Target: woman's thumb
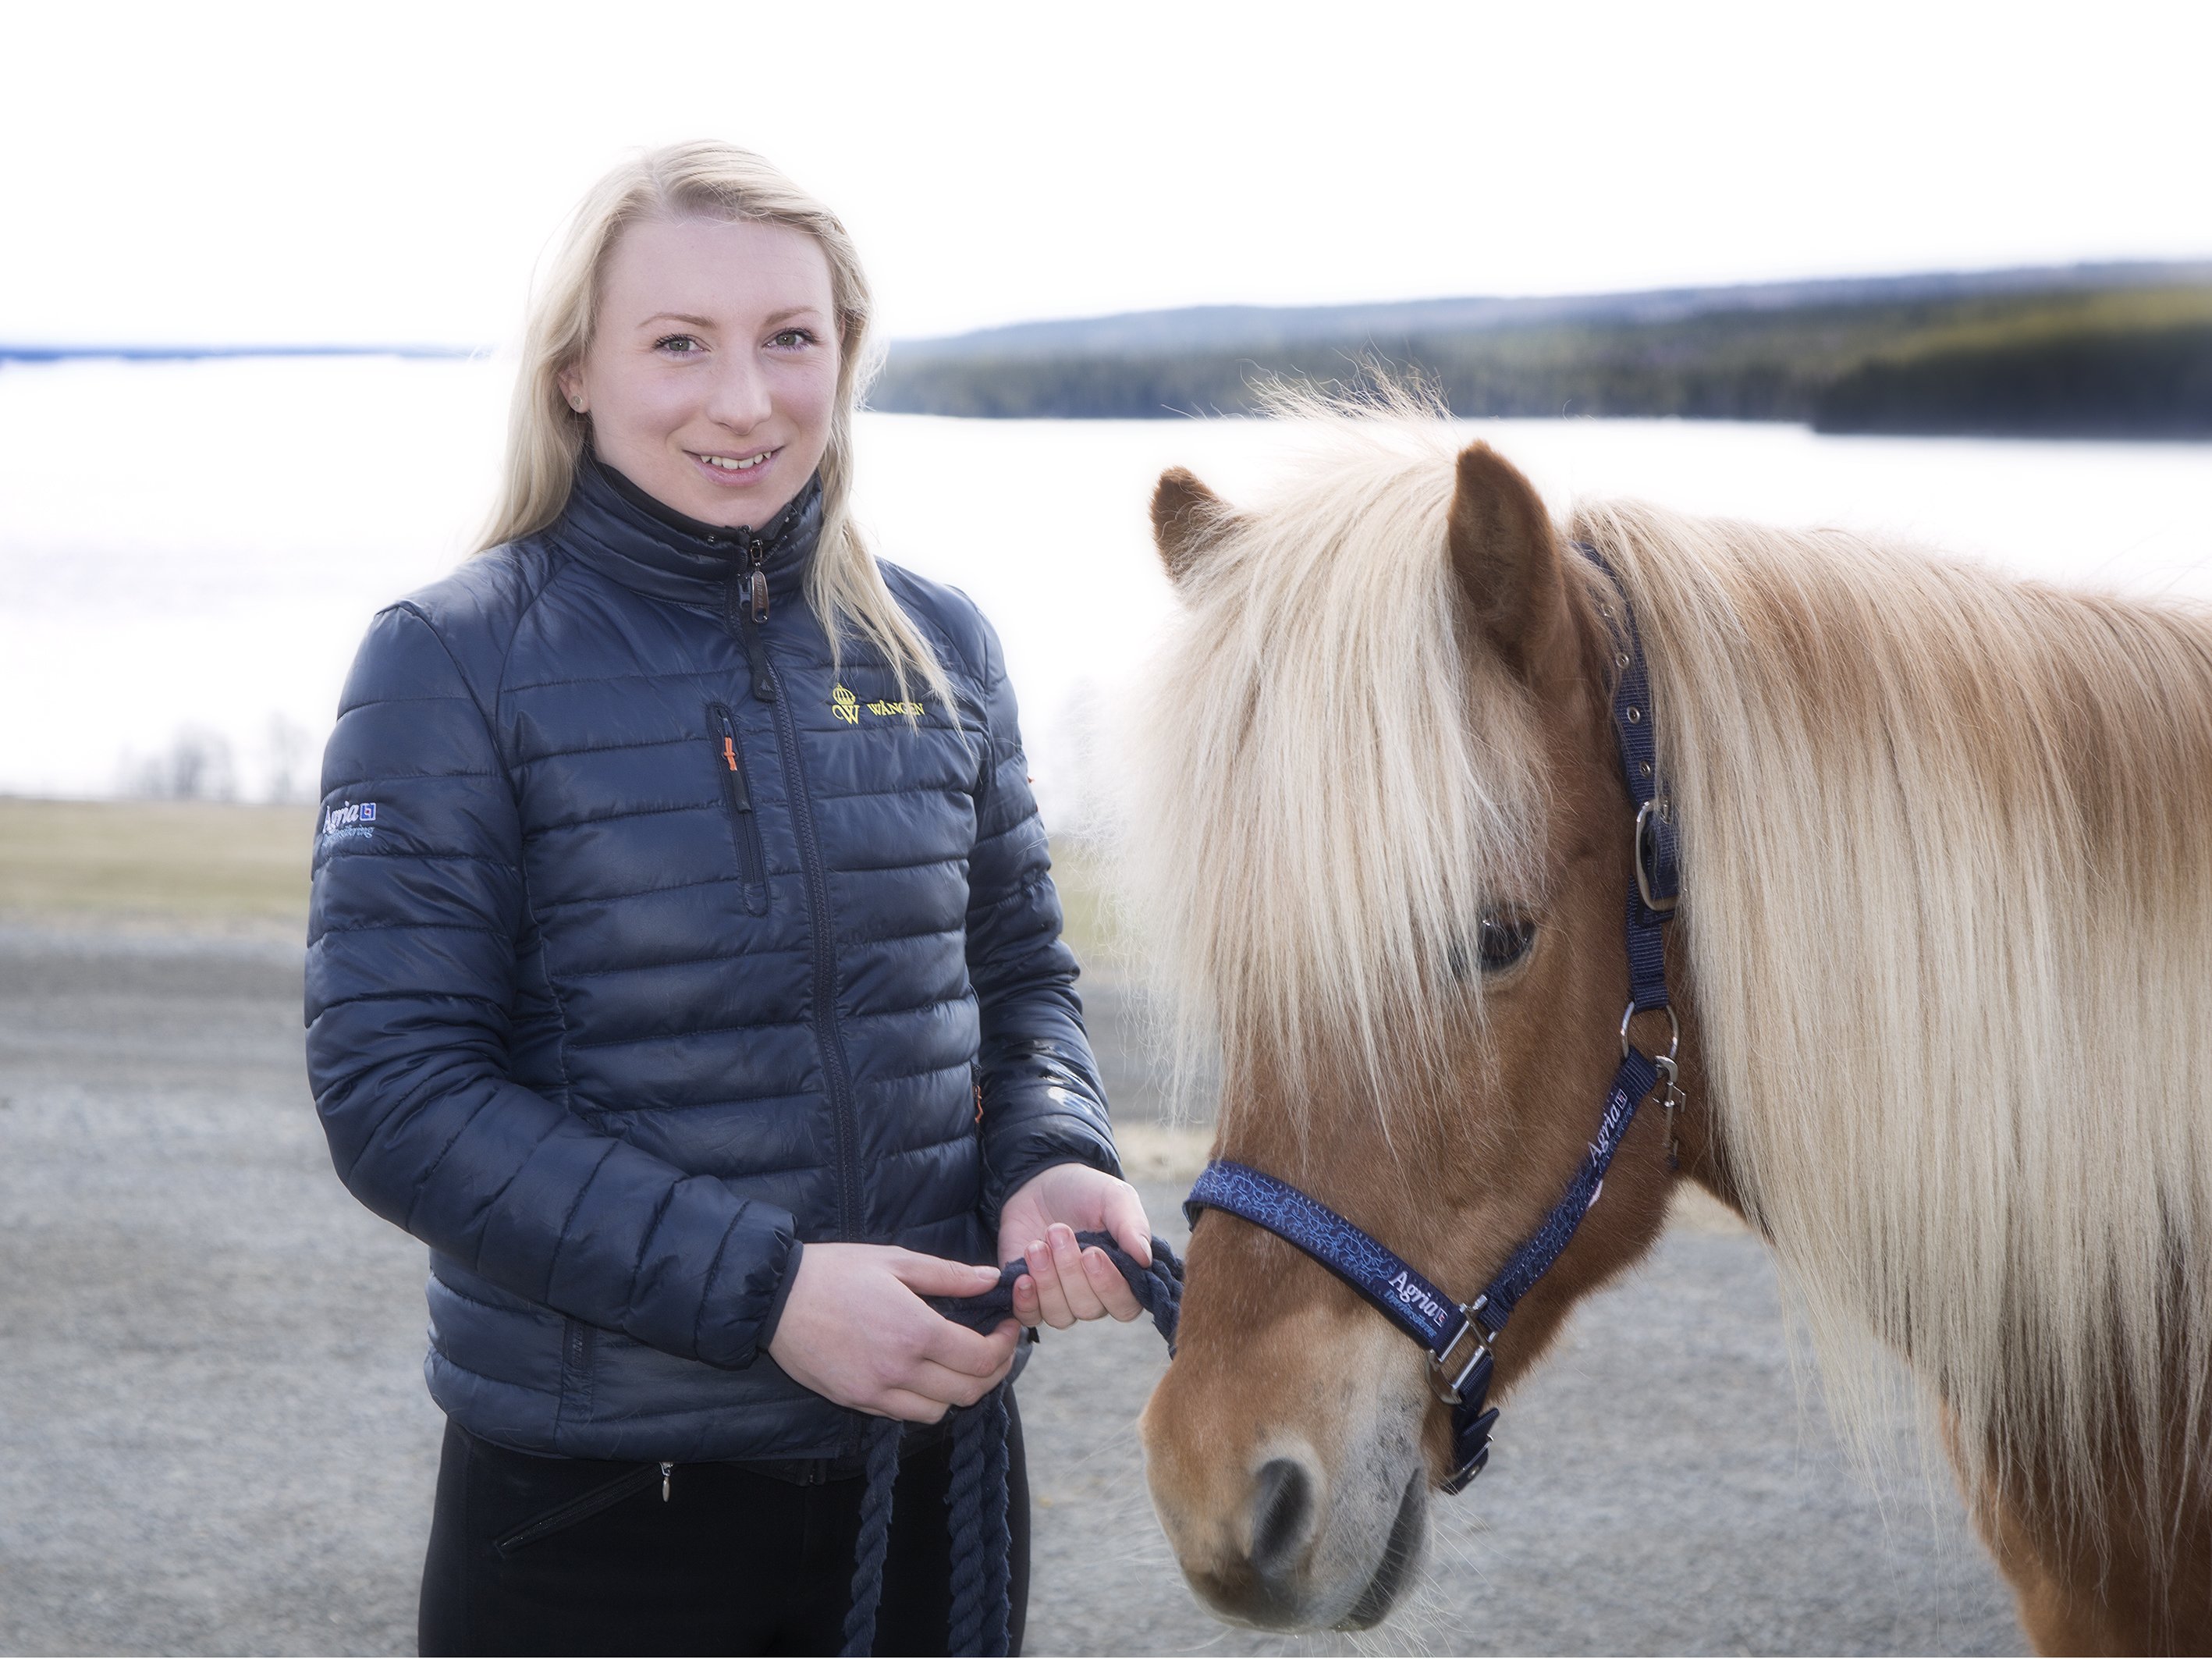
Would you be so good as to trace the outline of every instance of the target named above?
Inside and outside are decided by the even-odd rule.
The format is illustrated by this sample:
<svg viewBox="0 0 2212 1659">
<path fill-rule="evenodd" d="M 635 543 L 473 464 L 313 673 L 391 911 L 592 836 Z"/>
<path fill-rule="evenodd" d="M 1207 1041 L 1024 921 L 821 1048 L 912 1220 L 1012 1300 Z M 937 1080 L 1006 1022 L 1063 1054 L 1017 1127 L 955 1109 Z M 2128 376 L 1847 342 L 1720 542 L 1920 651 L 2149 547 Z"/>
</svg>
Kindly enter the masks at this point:
<svg viewBox="0 0 2212 1659">
<path fill-rule="evenodd" d="M 973 1265 L 911 1252 L 903 1252 L 893 1265 L 895 1272 L 902 1283 L 919 1295 L 928 1297 L 969 1297 L 995 1285 L 1000 1274 L 995 1267 Z"/>
</svg>

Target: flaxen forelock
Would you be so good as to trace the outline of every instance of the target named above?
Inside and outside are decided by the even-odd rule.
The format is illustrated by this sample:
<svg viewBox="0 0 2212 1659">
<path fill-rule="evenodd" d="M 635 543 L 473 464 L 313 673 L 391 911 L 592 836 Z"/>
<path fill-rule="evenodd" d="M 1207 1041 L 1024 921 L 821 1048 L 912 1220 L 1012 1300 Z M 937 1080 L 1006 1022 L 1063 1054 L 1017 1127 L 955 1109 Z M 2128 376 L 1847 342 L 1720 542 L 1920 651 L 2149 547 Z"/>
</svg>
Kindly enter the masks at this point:
<svg viewBox="0 0 2212 1659">
<path fill-rule="evenodd" d="M 1445 546 L 1454 454 L 1436 428 L 1398 411 L 1356 418 L 1307 405 L 1320 437 L 1273 498 L 1231 515 L 1179 584 L 1184 611 L 1151 672 L 1136 714 L 1128 848 L 1147 940 L 1170 981 L 1181 1054 L 1194 1066 L 1217 1051 L 1233 1066 L 1257 1055 L 1293 1085 L 1305 1063 L 1323 1054 L 1375 1098 L 1429 1099 L 1449 1080 L 1440 1071 L 1455 1025 L 1480 1017 L 1480 988 L 1453 975 L 1488 906 L 1534 902 L 1541 877 L 1542 788 L 1527 695 L 1495 664 L 1469 654 Z"/>
</svg>

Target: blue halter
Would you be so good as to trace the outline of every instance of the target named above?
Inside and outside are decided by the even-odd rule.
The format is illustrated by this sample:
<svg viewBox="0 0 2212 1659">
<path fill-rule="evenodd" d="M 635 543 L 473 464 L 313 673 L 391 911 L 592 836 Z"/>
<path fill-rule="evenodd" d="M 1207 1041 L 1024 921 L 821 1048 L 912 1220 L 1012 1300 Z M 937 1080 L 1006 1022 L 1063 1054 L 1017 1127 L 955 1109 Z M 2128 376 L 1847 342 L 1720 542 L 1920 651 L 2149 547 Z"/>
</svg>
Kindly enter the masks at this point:
<svg viewBox="0 0 2212 1659">
<path fill-rule="evenodd" d="M 1626 940 L 1631 996 L 1620 1024 L 1622 1057 L 1608 1089 L 1595 1139 L 1559 1203 L 1473 1301 L 1460 1304 L 1366 1231 L 1285 1182 L 1238 1163 L 1216 1159 L 1201 1172 L 1183 1207 L 1194 1227 L 1203 1209 L 1224 1210 L 1279 1236 L 1332 1271 L 1427 1351 L 1432 1389 L 1452 1409 L 1453 1457 L 1447 1492 L 1461 1492 L 1486 1466 L 1497 1409 L 1485 1406 L 1492 1372 L 1492 1346 L 1519 1301 L 1559 1257 L 1595 1201 L 1611 1160 L 1642 1101 L 1663 1081 L 1670 1165 L 1675 1156 L 1673 1119 L 1682 1099 L 1675 1085 L 1674 1042 L 1663 1057 L 1649 1057 L 1628 1042 L 1629 1022 L 1638 1012 L 1666 1011 L 1677 1035 L 1664 981 L 1664 927 L 1678 902 L 1679 872 L 1674 829 L 1656 775 L 1648 673 L 1625 589 L 1615 579 L 1621 610 L 1602 599 L 1599 607 L 1614 643 L 1613 719 L 1628 796 L 1636 805 L 1634 882 L 1627 896 Z M 1593 548 L 1582 548 L 1609 578 L 1614 574 Z"/>
</svg>

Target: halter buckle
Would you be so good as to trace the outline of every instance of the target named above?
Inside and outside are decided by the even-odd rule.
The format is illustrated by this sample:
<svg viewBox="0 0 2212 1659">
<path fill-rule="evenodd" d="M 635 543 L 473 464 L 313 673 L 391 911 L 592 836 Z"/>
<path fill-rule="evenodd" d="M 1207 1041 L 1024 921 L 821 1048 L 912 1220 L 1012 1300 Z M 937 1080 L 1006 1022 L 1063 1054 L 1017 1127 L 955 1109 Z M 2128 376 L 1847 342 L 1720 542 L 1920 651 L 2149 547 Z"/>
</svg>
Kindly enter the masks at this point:
<svg viewBox="0 0 2212 1659">
<path fill-rule="evenodd" d="M 1658 835 L 1652 820 L 1671 823 L 1668 803 L 1664 797 L 1644 800 L 1638 810 L 1633 833 L 1635 879 L 1640 900 L 1646 909 L 1661 915 L 1670 915 L 1679 904 L 1679 892 L 1662 895 L 1656 893 L 1657 878 L 1654 868 L 1658 856 Z"/>
<path fill-rule="evenodd" d="M 1430 1384 L 1436 1397 L 1448 1406 L 1458 1407 L 1462 1401 L 1462 1390 L 1480 1364 L 1492 1354 L 1495 1334 L 1482 1324 L 1477 1316 L 1487 1304 L 1486 1295 L 1479 1295 L 1472 1304 L 1460 1305 L 1465 1322 L 1441 1354 L 1431 1350 L 1427 1357 Z M 1462 1335 L 1472 1343 L 1466 1362 L 1448 1382 L 1446 1375 Z"/>
</svg>

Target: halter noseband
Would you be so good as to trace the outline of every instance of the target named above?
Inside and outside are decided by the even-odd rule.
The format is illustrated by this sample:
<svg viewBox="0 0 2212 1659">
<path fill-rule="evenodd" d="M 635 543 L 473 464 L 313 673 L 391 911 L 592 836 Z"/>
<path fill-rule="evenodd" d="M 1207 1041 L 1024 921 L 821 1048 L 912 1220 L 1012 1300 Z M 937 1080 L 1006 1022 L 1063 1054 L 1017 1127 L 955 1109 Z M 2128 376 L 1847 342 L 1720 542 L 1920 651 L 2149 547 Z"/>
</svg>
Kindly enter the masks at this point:
<svg viewBox="0 0 2212 1659">
<path fill-rule="evenodd" d="M 1674 1120 L 1682 1099 L 1674 1080 L 1678 1027 L 1668 1000 L 1663 958 L 1664 930 L 1680 896 L 1677 845 L 1668 800 L 1658 791 L 1648 674 L 1626 590 L 1593 548 L 1577 544 L 1612 580 L 1621 610 L 1601 599 L 1599 609 L 1614 643 L 1612 714 L 1628 795 L 1636 805 L 1634 881 L 1627 896 L 1626 931 L 1631 994 L 1620 1023 L 1621 1059 L 1609 1087 L 1595 1136 L 1560 1200 L 1479 1295 L 1459 1304 L 1366 1231 L 1285 1182 L 1238 1163 L 1216 1159 L 1201 1172 L 1183 1207 L 1192 1224 L 1206 1207 L 1225 1211 L 1279 1236 L 1335 1273 L 1427 1351 L 1431 1388 L 1452 1410 L 1453 1458 L 1446 1492 L 1462 1491 L 1486 1466 L 1497 1408 L 1486 1407 L 1494 1343 L 1522 1297 L 1554 1263 L 1600 1194 L 1606 1171 L 1642 1100 L 1663 1082 L 1669 1163 L 1674 1160 Z M 1628 1041 L 1628 1024 L 1638 1012 L 1667 1011 L 1674 1038 L 1665 1056 L 1649 1057 Z"/>
</svg>

